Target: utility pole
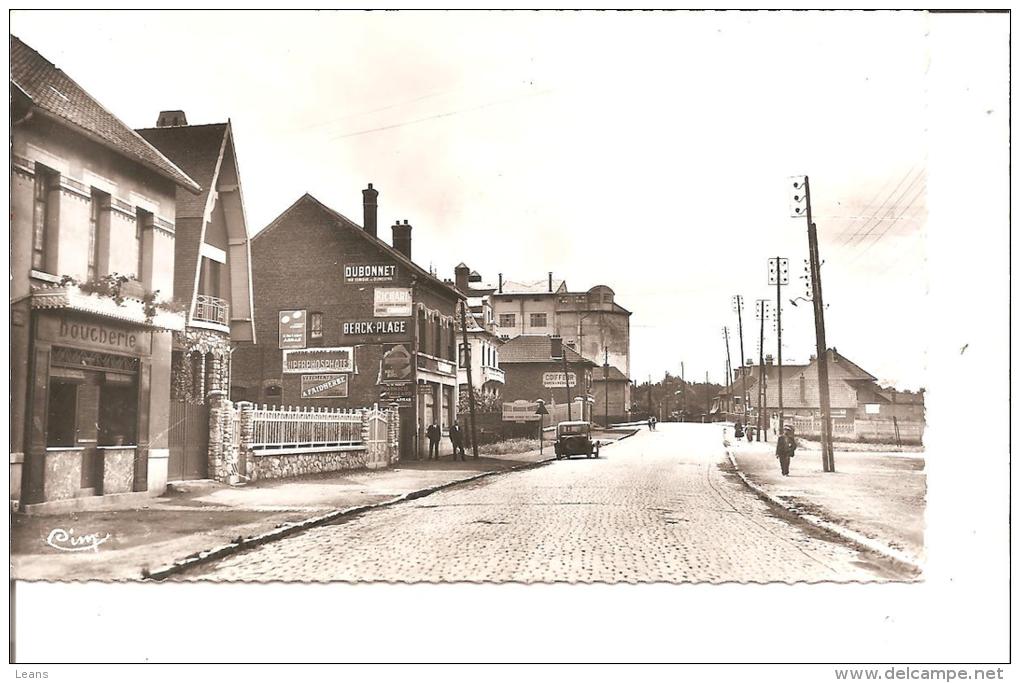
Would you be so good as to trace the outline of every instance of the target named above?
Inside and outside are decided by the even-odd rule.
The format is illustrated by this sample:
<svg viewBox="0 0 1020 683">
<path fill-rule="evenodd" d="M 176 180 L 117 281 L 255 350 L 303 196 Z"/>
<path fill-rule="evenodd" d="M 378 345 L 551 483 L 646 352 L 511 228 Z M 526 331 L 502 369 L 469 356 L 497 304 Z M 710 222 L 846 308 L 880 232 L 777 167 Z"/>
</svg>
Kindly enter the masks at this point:
<svg viewBox="0 0 1020 683">
<path fill-rule="evenodd" d="M 572 421 L 572 402 L 570 388 L 570 383 L 567 359 L 567 352 L 566 347 L 561 345 L 561 349 L 563 364 L 567 399 L 568 421 Z"/>
<path fill-rule="evenodd" d="M 682 360 L 681 365 L 681 392 L 682 390 L 681 399 L 682 405 L 681 409 L 683 414 L 682 415 L 682 420 L 686 421 L 687 414 L 686 393 L 686 386 L 684 370 L 684 364 Z"/>
<path fill-rule="evenodd" d="M 733 301 L 738 317 L 738 329 L 740 346 L 741 376 L 742 393 L 741 400 L 743 408 L 743 424 L 747 427 L 747 404 L 748 400 L 746 382 L 746 373 L 744 367 L 745 360 L 742 325 L 742 317 L 743 299 L 741 295 L 734 295 Z"/>
<path fill-rule="evenodd" d="M 732 382 L 732 368 L 730 352 L 728 327 L 724 326 L 723 331 L 726 347 L 726 380 L 724 383 L 724 389 L 728 414 L 732 411 L 732 407 L 731 403 L 732 397 L 732 393 L 730 389 Z"/>
<path fill-rule="evenodd" d="M 757 302 L 757 316 L 760 322 L 759 355 L 759 360 L 758 405 L 756 428 L 756 441 L 762 441 L 762 435 L 763 417 L 765 413 L 765 403 L 766 399 L 765 382 L 764 353 L 764 335 L 765 305 L 768 301 L 760 298 Z"/>
<path fill-rule="evenodd" d="M 709 389 L 709 374 L 706 370 L 705 379 L 705 383 L 704 387 L 705 391 L 706 407 L 706 416 L 705 420 L 706 422 L 710 421 L 711 413 L 711 393 Z"/>
<path fill-rule="evenodd" d="M 781 286 L 789 284 L 789 268 L 788 259 L 780 257 L 769 259 L 769 284 L 775 284 L 777 301 L 776 306 L 777 358 L 777 375 L 778 381 L 777 385 L 778 397 L 778 433 L 781 434 L 784 426 L 783 403 L 782 355 L 781 294 Z"/>
<path fill-rule="evenodd" d="M 609 390 L 608 375 L 609 371 L 608 354 L 608 347 L 605 347 L 604 352 L 605 355 L 604 360 L 604 364 L 605 402 L 605 427 L 609 429 Z"/>
<path fill-rule="evenodd" d="M 471 421 L 471 438 L 473 458 L 478 459 L 478 452 L 475 397 L 473 391 L 473 385 L 471 361 L 471 351 L 467 336 L 466 313 L 466 303 L 462 300 L 460 310 L 461 316 L 462 338 L 464 349 L 466 371 L 469 399 L 469 406 Z"/>
<path fill-rule="evenodd" d="M 648 411 L 648 415 L 650 418 L 653 414 L 652 386 L 651 374 L 649 374 L 648 379 L 648 389 L 647 393 Z"/>
<path fill-rule="evenodd" d="M 805 175 L 791 178 L 790 204 L 792 217 L 806 216 L 808 232 L 811 283 L 816 339 L 816 355 L 818 366 L 819 396 L 822 422 L 821 439 L 823 466 L 823 472 L 835 472 L 832 435 L 828 372 L 828 355 L 825 337 L 824 310 L 820 270 L 820 261 L 816 227 L 812 220 L 811 211 L 809 177 Z"/>
</svg>

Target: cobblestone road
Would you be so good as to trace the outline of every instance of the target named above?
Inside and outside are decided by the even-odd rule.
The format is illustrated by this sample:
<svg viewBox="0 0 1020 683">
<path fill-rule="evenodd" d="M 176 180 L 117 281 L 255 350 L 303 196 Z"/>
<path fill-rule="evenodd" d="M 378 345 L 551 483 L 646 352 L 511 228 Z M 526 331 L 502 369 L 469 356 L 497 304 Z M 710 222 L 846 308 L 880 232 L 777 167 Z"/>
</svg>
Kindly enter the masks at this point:
<svg viewBox="0 0 1020 683">
<path fill-rule="evenodd" d="M 867 581 L 904 578 L 845 545 L 827 540 L 804 526 L 778 517 L 720 465 L 725 462 L 720 429 L 714 425 L 661 424 L 656 432 L 642 432 L 604 450 L 599 460 L 573 459 L 518 473 L 492 477 L 309 531 L 180 574 L 177 580 L 286 581 L 729 582 Z"/>
</svg>

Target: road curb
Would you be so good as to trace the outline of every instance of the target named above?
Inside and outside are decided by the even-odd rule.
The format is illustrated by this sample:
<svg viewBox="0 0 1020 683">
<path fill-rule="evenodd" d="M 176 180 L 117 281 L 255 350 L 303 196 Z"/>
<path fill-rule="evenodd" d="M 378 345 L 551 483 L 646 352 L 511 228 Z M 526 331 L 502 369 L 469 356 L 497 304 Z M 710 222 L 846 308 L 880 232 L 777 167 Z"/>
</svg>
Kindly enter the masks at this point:
<svg viewBox="0 0 1020 683">
<path fill-rule="evenodd" d="M 833 534 L 855 545 L 885 557 L 905 566 L 919 574 L 923 571 L 915 559 L 900 551 L 845 527 L 828 521 L 816 515 L 804 512 L 795 506 L 770 493 L 763 487 L 751 481 L 741 470 L 729 448 L 725 448 L 726 455 L 736 474 L 748 488 L 760 497 L 796 516 L 809 524 Z"/>
<path fill-rule="evenodd" d="M 152 571 L 142 570 L 142 580 L 161 581 L 171 576 L 203 564 L 286 537 L 290 535 L 346 517 L 424 497 L 450 487 L 492 476 L 536 468 L 556 460 L 552 457 L 541 460 L 500 470 L 492 470 L 441 484 L 409 492 L 384 501 L 341 509 L 322 515 L 297 522 L 284 524 L 276 528 L 258 535 L 245 538 L 207 550 L 198 552 Z"/>
</svg>

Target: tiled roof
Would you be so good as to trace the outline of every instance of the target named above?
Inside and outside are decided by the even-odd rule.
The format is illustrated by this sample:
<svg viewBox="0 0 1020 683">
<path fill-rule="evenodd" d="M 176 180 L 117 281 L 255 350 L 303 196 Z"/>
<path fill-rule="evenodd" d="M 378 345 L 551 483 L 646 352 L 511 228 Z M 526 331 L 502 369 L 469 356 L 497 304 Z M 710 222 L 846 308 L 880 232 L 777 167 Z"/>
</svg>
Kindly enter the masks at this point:
<svg viewBox="0 0 1020 683">
<path fill-rule="evenodd" d="M 610 366 L 608 376 L 608 381 L 621 381 L 628 382 L 631 380 L 615 366 Z M 593 372 L 592 378 L 594 382 L 599 382 L 604 380 L 602 368 L 596 368 Z"/>
<path fill-rule="evenodd" d="M 443 281 L 420 266 L 381 239 L 368 234 L 363 228 L 350 219 L 327 206 L 308 193 L 305 193 L 266 227 L 251 238 L 254 242 L 278 226 L 285 223 L 284 218 L 293 210 L 303 203 L 311 203 L 322 211 L 334 221 L 338 227 L 342 227 L 351 231 L 385 252 L 390 256 L 406 266 L 438 288 L 454 295 L 457 301 L 467 298 L 456 287 Z"/>
<path fill-rule="evenodd" d="M 196 182 L 99 103 L 61 70 L 12 34 L 10 38 L 10 81 L 30 98 L 33 106 L 44 114 L 77 128 L 90 137 L 132 159 L 193 192 L 198 192 L 201 188 Z"/>
<path fill-rule="evenodd" d="M 202 186 L 202 190 L 198 195 L 178 196 L 177 217 L 203 217 L 205 208 L 228 127 L 227 123 L 217 124 L 138 129 L 137 133 L 166 156 L 176 165 Z"/>
<path fill-rule="evenodd" d="M 555 362 L 561 359 L 553 359 L 551 355 L 551 337 L 543 335 L 520 335 L 509 340 L 500 350 L 499 360 L 501 365 L 507 363 Z M 593 362 L 583 357 L 565 345 L 563 347 L 568 363 L 579 363 L 595 366 Z"/>
</svg>

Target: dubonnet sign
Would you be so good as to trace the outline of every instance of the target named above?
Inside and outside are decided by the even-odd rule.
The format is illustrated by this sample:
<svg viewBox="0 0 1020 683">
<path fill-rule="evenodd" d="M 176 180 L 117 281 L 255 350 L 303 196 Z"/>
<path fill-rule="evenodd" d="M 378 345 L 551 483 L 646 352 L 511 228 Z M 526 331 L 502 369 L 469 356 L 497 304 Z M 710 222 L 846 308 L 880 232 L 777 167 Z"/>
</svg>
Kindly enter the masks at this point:
<svg viewBox="0 0 1020 683">
<path fill-rule="evenodd" d="M 378 283 L 395 282 L 397 274 L 397 268 L 396 264 L 374 263 L 352 263 L 344 265 L 344 282 L 348 284 L 369 283 Z"/>
</svg>

